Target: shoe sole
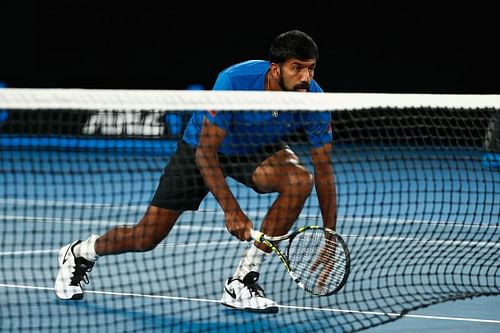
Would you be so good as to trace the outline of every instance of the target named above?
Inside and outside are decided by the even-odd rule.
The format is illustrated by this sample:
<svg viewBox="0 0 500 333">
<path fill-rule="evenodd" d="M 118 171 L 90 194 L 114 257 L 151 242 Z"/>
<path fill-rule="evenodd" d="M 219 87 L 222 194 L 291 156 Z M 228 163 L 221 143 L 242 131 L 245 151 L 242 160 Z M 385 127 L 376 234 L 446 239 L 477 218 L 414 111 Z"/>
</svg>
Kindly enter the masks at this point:
<svg viewBox="0 0 500 333">
<path fill-rule="evenodd" d="M 65 299 L 68 300 L 79 300 L 83 299 L 84 294 L 77 294 L 73 295 L 70 299 Z"/>
<path fill-rule="evenodd" d="M 276 305 L 276 307 L 271 307 L 262 309 L 248 308 L 241 308 L 233 306 L 227 303 L 221 302 L 221 304 L 225 306 L 233 309 L 247 312 L 260 313 L 276 313 L 280 310 L 279 309 Z"/>
</svg>

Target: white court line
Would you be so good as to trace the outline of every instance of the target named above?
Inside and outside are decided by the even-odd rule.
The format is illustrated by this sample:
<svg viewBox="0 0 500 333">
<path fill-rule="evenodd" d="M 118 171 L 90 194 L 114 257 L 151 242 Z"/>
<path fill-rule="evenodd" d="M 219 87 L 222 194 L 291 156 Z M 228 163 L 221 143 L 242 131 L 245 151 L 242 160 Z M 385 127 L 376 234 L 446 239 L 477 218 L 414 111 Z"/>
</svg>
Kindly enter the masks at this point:
<svg viewBox="0 0 500 333">
<path fill-rule="evenodd" d="M 408 317 L 422 319 L 447 320 L 486 323 L 500 324 L 500 320 L 480 319 L 474 318 L 439 316 L 419 315 L 393 313 L 389 313 L 377 311 L 367 311 L 343 309 L 312 307 L 288 305 L 277 305 L 281 308 L 306 310 L 307 311 L 329 312 L 350 313 L 373 315 L 396 317 Z M 172 296 L 160 295 L 154 295 L 133 293 L 100 291 L 86 290 L 86 293 L 105 295 L 137 297 L 155 299 L 164 299 L 186 301 L 212 303 L 220 303 L 220 300 Z M 0 284 L 0 288 L 9 288 L 34 290 L 53 291 L 54 288 L 22 285 L 6 284 Z"/>
<path fill-rule="evenodd" d="M 129 225 L 134 225 L 139 221 L 119 221 L 107 220 L 91 219 L 69 218 L 49 217 L 37 216 L 15 215 L 0 215 L 0 221 L 11 221 L 34 222 L 60 224 L 85 225 L 112 226 Z M 198 229 L 203 229 L 208 228 L 214 230 L 227 230 L 223 228 L 217 228 L 207 227 L 199 225 L 200 226 L 184 226 L 182 227 L 192 228 L 189 230 Z M 180 228 L 177 225 L 176 228 Z"/>
<path fill-rule="evenodd" d="M 354 222 L 375 224 L 378 223 L 385 224 L 402 225 L 415 224 L 438 225 L 449 228 L 455 228 L 494 229 L 499 228 L 498 224 L 478 224 L 449 221 L 439 221 L 427 220 L 409 219 L 387 218 L 374 216 L 372 217 L 360 217 L 338 216 L 338 222 L 343 222 L 347 223 Z M 136 221 L 132 222 L 128 221 L 119 222 L 115 222 L 107 220 L 98 220 L 94 219 L 90 220 L 46 217 L 41 217 L 18 215 L 0 215 L 0 220 L 19 220 L 39 222 L 76 224 L 99 225 L 108 225 L 112 223 L 128 224 L 138 222 Z M 201 209 L 195 212 L 185 212 L 184 215 L 200 213 L 218 215 L 224 216 L 223 212 L 219 210 L 205 210 Z M 317 214 L 301 214 L 299 219 L 310 220 L 319 220 Z M 260 218 L 264 216 L 262 212 L 256 211 L 246 211 L 246 214 L 255 218 Z M 122 211 L 127 210 L 126 206 L 119 208 L 121 206 L 114 206 L 114 209 Z M 144 212 L 146 208 L 142 207 L 136 211 Z M 105 204 L 103 207 L 109 208 Z"/>
<path fill-rule="evenodd" d="M 67 207 L 94 208 L 103 208 L 113 210 L 137 212 L 143 213 L 147 209 L 147 204 L 143 205 L 119 205 L 107 203 L 92 203 L 77 201 L 48 200 L 40 199 L 12 198 L 0 198 L 0 204 L 11 205 L 33 206 L 52 207 L 56 208 Z M 341 221 L 350 222 L 396 224 L 404 224 L 413 223 L 435 225 L 442 225 L 448 227 L 463 227 L 465 226 L 473 228 L 498 228 L 498 225 L 492 224 L 487 225 L 466 223 L 454 221 L 434 220 L 405 219 L 395 218 L 388 218 L 375 216 L 369 217 L 360 217 L 340 216 L 337 218 Z M 222 210 L 204 209 L 199 209 L 198 212 L 202 212 L 208 214 L 214 214 L 223 215 Z M 314 214 L 301 214 L 300 218 L 318 220 L 318 215 Z M 263 213 L 258 211 L 246 211 L 247 214 L 254 216 L 263 216 Z"/>
<path fill-rule="evenodd" d="M 238 246 L 242 244 L 242 242 L 237 240 L 231 240 L 227 241 L 214 241 L 190 243 L 160 243 L 157 247 L 176 248 L 201 247 L 205 246 L 208 247 L 212 247 L 215 245 L 233 245 Z M 414 241 L 422 242 L 426 244 L 443 244 L 448 245 L 452 244 L 458 246 L 470 245 L 475 247 L 479 246 L 486 247 L 495 247 L 500 248 L 500 243 L 474 242 L 446 241 L 432 241 L 416 240 Z M 0 252 L 0 256 L 11 256 L 43 254 L 50 254 L 57 253 L 60 249 L 46 249 L 44 250 L 30 250 L 8 251 L 4 251 Z M 395 240 L 390 237 L 358 237 L 364 239 L 389 240 Z M 346 236 L 346 239 L 350 237 L 357 238 L 356 236 Z M 398 240 L 402 240 L 399 237 Z"/>
<path fill-rule="evenodd" d="M 371 240 L 392 241 L 396 241 L 413 242 L 427 245 L 432 244 L 462 246 L 487 247 L 500 248 L 500 242 L 490 241 L 482 241 L 460 240 L 446 240 L 418 238 L 403 237 L 393 236 L 376 236 L 346 235 L 342 237 L 347 239 L 352 238 L 358 240 Z"/>
<path fill-rule="evenodd" d="M 159 247 L 174 248 L 180 248 L 208 246 L 221 245 L 241 245 L 243 242 L 236 240 L 230 240 L 228 241 L 219 241 L 188 243 L 160 243 L 157 248 Z M 34 250 L 5 251 L 0 252 L 0 256 L 26 255 L 41 254 L 50 254 L 59 252 L 59 247 L 58 249 Z"/>
<path fill-rule="evenodd" d="M 56 253 L 60 250 L 58 249 L 48 249 L 46 250 L 30 250 L 10 251 L 6 251 L 0 252 L 0 256 L 4 256 L 23 255 L 44 254 L 49 254 Z"/>
<path fill-rule="evenodd" d="M 144 211 L 147 205 L 119 205 L 103 203 L 92 203 L 77 201 L 69 201 L 51 200 L 37 199 L 15 198 L 0 198 L 0 204 L 9 205 L 37 206 L 58 208 L 63 207 L 69 207 L 92 208 L 105 208 L 114 210 L 127 211 Z"/>
<path fill-rule="evenodd" d="M 371 240 L 398 241 L 415 242 L 425 244 L 437 244 L 446 245 L 492 247 L 500 248 L 500 242 L 490 241 L 455 240 L 439 240 L 410 237 L 388 236 L 381 236 L 373 235 L 369 236 L 357 235 L 351 235 L 347 234 L 343 237 L 360 240 L 366 239 Z M 88 225 L 109 226 L 107 227 L 131 224 L 123 221 L 73 219 L 63 218 L 43 217 L 12 215 L 0 215 L 0 220 L 12 221 L 13 220 L 17 221 L 20 220 L 30 222 L 55 223 L 60 223 L 78 225 Z M 225 232 L 227 230 L 223 227 L 212 227 L 199 225 L 197 226 L 180 224 L 174 227 L 176 230 L 191 231 L 201 231 L 206 232 L 221 231 Z"/>
<path fill-rule="evenodd" d="M 405 224 L 417 224 L 438 225 L 453 228 L 451 227 L 465 228 L 463 227 L 476 228 L 480 229 L 487 228 L 485 229 L 492 228 L 496 229 L 499 227 L 498 224 L 477 224 L 467 223 L 452 221 L 444 221 L 427 220 L 411 219 L 389 218 L 380 217 L 376 216 L 370 217 L 353 217 L 339 216 L 338 219 L 343 222 L 351 222 L 372 223 L 392 224 L 396 225 Z"/>
</svg>

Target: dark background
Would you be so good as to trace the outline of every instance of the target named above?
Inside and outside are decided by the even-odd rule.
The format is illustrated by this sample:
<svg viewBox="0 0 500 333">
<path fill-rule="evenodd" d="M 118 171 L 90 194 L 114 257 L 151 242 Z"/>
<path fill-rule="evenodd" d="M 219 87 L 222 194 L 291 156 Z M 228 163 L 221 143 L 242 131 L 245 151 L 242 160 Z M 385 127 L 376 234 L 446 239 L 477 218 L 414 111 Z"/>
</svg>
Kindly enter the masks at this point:
<svg viewBox="0 0 500 333">
<path fill-rule="evenodd" d="M 267 57 L 268 45 L 276 35 L 286 30 L 297 28 L 308 32 L 321 48 L 316 78 L 327 92 L 408 92 L 431 93 L 500 93 L 499 21 L 496 9 L 481 2 L 458 3 L 435 1 L 372 1 L 232 2 L 224 4 L 214 2 L 166 1 L 124 1 L 111 3 L 107 1 L 8 1 L 2 0 L 0 6 L 0 79 L 10 87 L 157 89 L 184 89 L 191 84 L 200 84 L 210 89 L 219 70 L 238 61 Z"/>
</svg>

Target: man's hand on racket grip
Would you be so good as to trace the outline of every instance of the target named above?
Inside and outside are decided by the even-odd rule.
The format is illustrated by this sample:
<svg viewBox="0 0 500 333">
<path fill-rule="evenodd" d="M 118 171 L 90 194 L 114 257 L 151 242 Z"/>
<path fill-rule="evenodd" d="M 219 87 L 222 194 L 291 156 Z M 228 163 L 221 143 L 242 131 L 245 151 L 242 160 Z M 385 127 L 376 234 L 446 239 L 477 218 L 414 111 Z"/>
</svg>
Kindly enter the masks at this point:
<svg viewBox="0 0 500 333">
<path fill-rule="evenodd" d="M 242 211 L 238 209 L 239 210 L 233 210 L 229 212 L 226 212 L 225 216 L 226 220 L 226 227 L 230 234 L 234 236 L 243 241 L 249 241 L 252 239 L 251 234 L 251 230 L 254 224 L 250 220 Z"/>
</svg>

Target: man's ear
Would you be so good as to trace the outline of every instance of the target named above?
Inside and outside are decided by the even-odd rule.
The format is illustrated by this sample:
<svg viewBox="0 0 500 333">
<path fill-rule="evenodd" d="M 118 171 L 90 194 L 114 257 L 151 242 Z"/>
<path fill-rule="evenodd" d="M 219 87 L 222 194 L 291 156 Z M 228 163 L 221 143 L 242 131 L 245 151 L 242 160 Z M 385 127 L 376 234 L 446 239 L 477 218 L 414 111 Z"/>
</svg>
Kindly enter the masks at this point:
<svg viewBox="0 0 500 333">
<path fill-rule="evenodd" d="M 270 66 L 270 73 L 273 79 L 279 79 L 280 75 L 280 67 L 279 65 L 275 63 L 271 63 Z"/>
</svg>

